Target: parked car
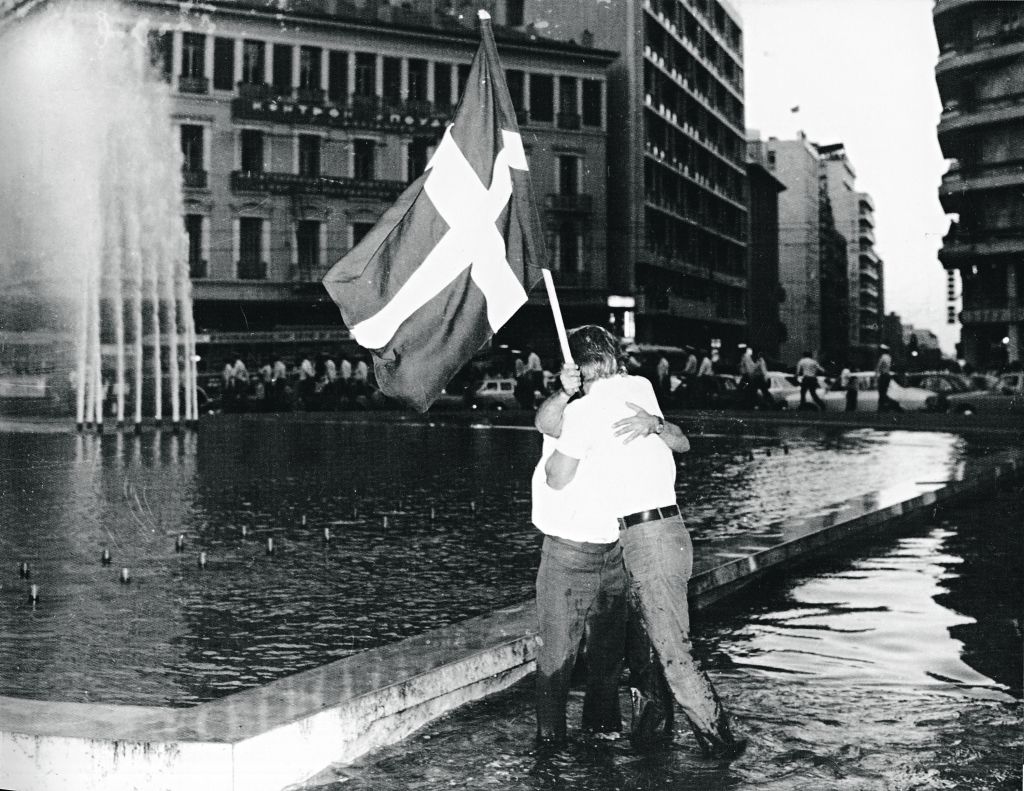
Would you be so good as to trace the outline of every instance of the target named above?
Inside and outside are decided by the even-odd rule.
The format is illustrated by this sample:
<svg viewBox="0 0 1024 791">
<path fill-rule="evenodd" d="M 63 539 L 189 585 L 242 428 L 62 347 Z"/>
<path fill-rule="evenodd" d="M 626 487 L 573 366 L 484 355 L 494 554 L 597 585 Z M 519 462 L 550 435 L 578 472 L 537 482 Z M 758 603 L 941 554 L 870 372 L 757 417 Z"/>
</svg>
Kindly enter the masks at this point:
<svg viewBox="0 0 1024 791">
<path fill-rule="evenodd" d="M 662 408 L 677 407 L 683 404 L 685 400 L 686 386 L 684 370 L 690 353 L 681 347 L 667 345 L 630 343 L 623 350 L 630 360 L 630 373 L 646 377 L 655 384 L 657 364 L 663 357 L 669 364 L 669 392 L 662 397 Z"/>
<path fill-rule="evenodd" d="M 928 390 L 937 395 L 937 399 L 926 398 L 926 410 L 944 412 L 948 407 L 946 397 L 955 393 L 969 392 L 974 389 L 969 378 L 961 374 L 946 372 L 918 372 L 907 374 L 904 379 L 906 385 L 918 387 Z"/>
<path fill-rule="evenodd" d="M 484 378 L 472 394 L 470 403 L 473 408 L 506 409 L 513 409 L 519 407 L 515 396 L 516 380 L 511 377 L 499 377 L 489 376 Z"/>
<path fill-rule="evenodd" d="M 1024 413 L 1024 372 L 1014 372 L 1001 375 L 992 389 L 950 394 L 944 398 L 950 412 L 968 415 L 979 412 L 994 413 Z M 939 396 L 935 395 L 933 407 L 938 409 Z"/>
</svg>

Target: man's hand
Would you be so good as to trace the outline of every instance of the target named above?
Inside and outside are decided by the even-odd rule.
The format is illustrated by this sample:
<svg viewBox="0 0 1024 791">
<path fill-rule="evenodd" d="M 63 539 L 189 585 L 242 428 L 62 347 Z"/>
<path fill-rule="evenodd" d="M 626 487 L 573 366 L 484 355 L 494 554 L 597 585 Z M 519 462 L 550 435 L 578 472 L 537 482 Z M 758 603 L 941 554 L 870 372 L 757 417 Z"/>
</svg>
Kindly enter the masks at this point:
<svg viewBox="0 0 1024 791">
<path fill-rule="evenodd" d="M 626 402 L 626 406 L 633 410 L 637 414 L 633 416 L 621 419 L 614 423 L 615 435 L 625 437 L 622 444 L 627 444 L 635 439 L 647 436 L 655 432 L 663 420 L 657 416 L 650 414 L 641 407 L 631 402 Z"/>
<path fill-rule="evenodd" d="M 562 389 L 570 396 L 581 390 L 582 384 L 580 369 L 575 363 L 563 363 L 559 376 Z"/>
</svg>

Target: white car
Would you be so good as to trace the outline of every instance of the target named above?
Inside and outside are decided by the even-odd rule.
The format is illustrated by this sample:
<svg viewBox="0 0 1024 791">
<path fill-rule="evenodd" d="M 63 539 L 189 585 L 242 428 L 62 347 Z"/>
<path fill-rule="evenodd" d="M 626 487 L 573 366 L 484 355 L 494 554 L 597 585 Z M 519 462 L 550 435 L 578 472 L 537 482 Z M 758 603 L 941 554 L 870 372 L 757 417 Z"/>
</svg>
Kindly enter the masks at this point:
<svg viewBox="0 0 1024 791">
<path fill-rule="evenodd" d="M 509 377 L 493 377 L 487 376 L 473 393 L 471 401 L 473 408 L 512 409 L 518 406 L 515 395 L 516 379 Z"/>
<path fill-rule="evenodd" d="M 922 411 L 927 409 L 927 399 L 933 395 L 931 391 L 916 387 L 903 387 L 892 378 L 887 393 L 888 397 L 897 402 L 903 411 Z M 878 411 L 877 374 L 873 371 L 851 373 L 852 379 L 856 382 L 858 394 L 857 403 L 857 411 Z M 827 392 L 819 394 L 824 402 L 828 411 L 844 411 L 846 407 L 846 392 L 837 378 Z"/>
</svg>

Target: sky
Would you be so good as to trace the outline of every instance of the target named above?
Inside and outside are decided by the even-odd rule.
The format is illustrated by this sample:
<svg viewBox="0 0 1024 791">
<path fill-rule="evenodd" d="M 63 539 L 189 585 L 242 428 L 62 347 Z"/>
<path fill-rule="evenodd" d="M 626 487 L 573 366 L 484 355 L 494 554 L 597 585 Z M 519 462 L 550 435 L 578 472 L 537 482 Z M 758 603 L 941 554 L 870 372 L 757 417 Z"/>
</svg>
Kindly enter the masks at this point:
<svg viewBox="0 0 1024 791">
<path fill-rule="evenodd" d="M 884 262 L 886 312 L 897 312 L 906 323 L 935 332 L 943 349 L 952 354 L 960 326 L 946 324 L 946 276 L 936 256 L 949 222 L 938 200 L 938 187 L 946 166 L 935 135 L 941 106 L 933 72 L 939 54 L 932 21 L 933 0 L 729 0 L 743 20 L 746 126 L 760 131 L 762 138 L 794 139 L 802 129 L 811 141 L 824 144 L 843 143 L 856 173 L 856 190 L 870 193 L 875 202 L 875 249 Z"/>
</svg>

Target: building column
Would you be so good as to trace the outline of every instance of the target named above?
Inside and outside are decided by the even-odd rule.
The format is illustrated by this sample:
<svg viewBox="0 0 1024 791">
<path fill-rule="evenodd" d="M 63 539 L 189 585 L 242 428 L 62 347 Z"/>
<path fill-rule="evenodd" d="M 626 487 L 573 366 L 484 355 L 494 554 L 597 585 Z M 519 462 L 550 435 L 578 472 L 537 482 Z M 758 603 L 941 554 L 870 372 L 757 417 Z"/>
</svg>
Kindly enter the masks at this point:
<svg viewBox="0 0 1024 791">
<path fill-rule="evenodd" d="M 408 58 L 404 57 L 400 61 L 400 95 L 403 102 L 408 101 L 409 69 L 409 65 Z"/>
<path fill-rule="evenodd" d="M 324 92 L 325 100 L 327 95 L 329 86 L 329 80 L 330 50 L 322 47 L 320 61 L 320 87 Z"/>
<path fill-rule="evenodd" d="M 383 96 L 383 63 L 384 57 L 381 53 L 376 55 L 375 74 L 375 94 L 378 98 Z"/>
<path fill-rule="evenodd" d="M 427 101 L 433 104 L 435 100 L 435 61 L 431 60 L 427 60 L 427 72 L 426 95 Z"/>
<path fill-rule="evenodd" d="M 181 72 L 182 64 L 183 32 L 175 29 L 172 33 L 172 49 L 171 78 L 173 90 L 177 91 Z"/>
<path fill-rule="evenodd" d="M 301 62 L 300 53 L 301 47 L 298 45 L 292 45 L 292 89 L 291 96 L 297 97 L 297 93 L 300 83 L 300 68 Z"/>
<path fill-rule="evenodd" d="M 214 57 L 214 35 L 206 35 L 204 38 L 204 70 L 203 77 L 210 81 L 210 89 L 212 92 L 213 65 Z"/>
<path fill-rule="evenodd" d="M 264 83 L 271 86 L 273 82 L 274 66 L 274 47 L 272 42 L 266 42 L 264 48 L 265 61 L 264 64 Z"/>
<path fill-rule="evenodd" d="M 347 54 L 348 63 L 347 74 L 347 96 L 351 97 L 355 94 L 356 74 L 356 52 L 350 50 Z M 351 103 L 350 98 L 345 101 Z"/>
<path fill-rule="evenodd" d="M 237 89 L 238 84 L 242 81 L 243 60 L 244 40 L 241 38 L 234 39 L 233 56 L 233 89 Z"/>
</svg>

